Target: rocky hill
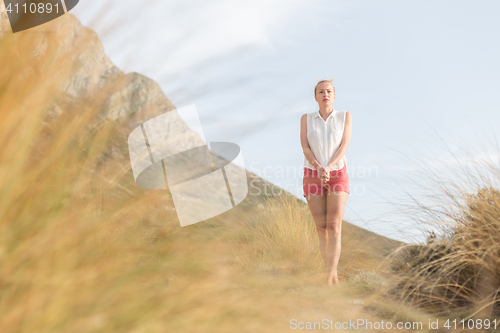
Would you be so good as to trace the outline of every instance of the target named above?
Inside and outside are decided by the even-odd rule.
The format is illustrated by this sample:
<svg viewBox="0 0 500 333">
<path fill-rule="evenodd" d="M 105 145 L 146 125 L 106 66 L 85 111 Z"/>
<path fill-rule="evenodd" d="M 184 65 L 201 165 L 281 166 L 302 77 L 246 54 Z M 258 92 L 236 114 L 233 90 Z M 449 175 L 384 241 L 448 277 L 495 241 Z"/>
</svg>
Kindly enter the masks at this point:
<svg viewBox="0 0 500 333">
<path fill-rule="evenodd" d="M 73 63 L 72 74 L 69 80 L 63 83 L 60 89 L 63 94 L 62 100 L 84 100 L 90 95 L 95 94 L 107 84 L 114 82 L 113 87 L 101 111 L 101 116 L 114 120 L 120 119 L 125 121 L 131 131 L 145 121 L 166 112 L 174 110 L 175 108 L 156 82 L 138 73 L 125 73 L 115 66 L 105 54 L 101 41 L 94 31 L 81 25 L 78 19 L 71 14 L 66 14 L 57 19 L 27 31 L 26 33 L 39 32 L 34 39 L 33 53 L 34 57 L 43 52 L 47 52 L 49 48 L 55 54 L 56 62 L 69 55 L 73 58 L 63 60 Z M 199 135 L 190 129 L 180 117 L 176 117 L 169 131 L 170 135 L 177 137 L 182 136 L 185 142 L 193 141 L 200 142 Z M 0 6 L 0 34 L 12 34 L 3 2 Z M 54 114 L 60 112 L 61 107 L 56 103 L 53 107 Z M 50 74 L 51 68 L 47 68 L 47 73 L 36 73 L 39 75 Z M 15 38 L 24 32 L 14 34 Z"/>
</svg>

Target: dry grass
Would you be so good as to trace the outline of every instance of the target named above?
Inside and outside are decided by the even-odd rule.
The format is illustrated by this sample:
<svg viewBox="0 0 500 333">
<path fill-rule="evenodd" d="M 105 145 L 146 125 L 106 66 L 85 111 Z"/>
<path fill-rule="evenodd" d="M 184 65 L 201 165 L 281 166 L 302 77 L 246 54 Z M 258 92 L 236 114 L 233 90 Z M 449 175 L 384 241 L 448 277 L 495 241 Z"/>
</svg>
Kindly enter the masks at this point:
<svg viewBox="0 0 500 333">
<path fill-rule="evenodd" d="M 426 243 L 421 245 L 413 245 L 402 248 L 395 256 L 392 270 L 401 277 L 394 291 L 408 302 L 441 314 L 462 313 L 468 317 L 479 316 L 483 318 L 498 318 L 500 314 L 500 192 L 493 187 L 479 189 L 476 194 L 463 194 L 465 204 L 458 206 L 460 213 L 453 214 L 454 224 L 447 223 L 441 226 L 445 232 L 439 236 L 431 234 Z"/>
<path fill-rule="evenodd" d="M 425 194 L 422 198 L 412 197 L 413 204 L 407 206 L 409 212 L 414 216 L 415 222 L 428 230 L 428 236 L 425 242 L 401 247 L 387 262 L 387 275 L 389 283 L 382 293 L 416 309 L 421 309 L 445 319 L 487 319 L 500 321 L 500 169 L 497 162 L 491 158 L 500 156 L 497 145 L 493 144 L 494 154 L 482 154 L 457 138 L 454 142 L 466 153 L 465 157 L 454 155 L 451 163 L 449 158 L 444 164 L 435 159 L 432 164 L 421 161 L 415 164 L 428 182 L 419 181 L 419 186 Z"/>
<path fill-rule="evenodd" d="M 237 226 L 233 231 L 233 243 L 240 245 L 237 250 L 240 266 L 244 269 L 251 269 L 255 271 L 272 271 L 276 274 L 296 275 L 305 274 L 315 274 L 319 276 L 325 272 L 324 264 L 319 251 L 318 235 L 311 215 L 308 206 L 293 196 L 286 194 L 266 199 L 262 206 L 246 218 L 241 215 L 234 219 Z M 339 274 L 341 280 L 345 280 L 354 274 L 375 269 L 384 256 L 382 247 L 376 247 L 380 244 L 373 244 L 372 240 L 378 243 L 383 243 L 384 239 L 367 231 L 352 225 L 343 223 L 342 252 L 339 264 Z M 245 244 L 245 251 L 241 251 L 241 244 Z"/>
</svg>

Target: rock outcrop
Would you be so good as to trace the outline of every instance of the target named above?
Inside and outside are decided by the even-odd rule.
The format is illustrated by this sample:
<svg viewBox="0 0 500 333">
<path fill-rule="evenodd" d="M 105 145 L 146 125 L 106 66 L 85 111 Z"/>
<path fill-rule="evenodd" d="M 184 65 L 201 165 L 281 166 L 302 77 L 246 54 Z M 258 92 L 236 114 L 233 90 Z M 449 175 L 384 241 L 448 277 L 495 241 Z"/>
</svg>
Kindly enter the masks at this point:
<svg viewBox="0 0 500 333">
<path fill-rule="evenodd" d="M 52 108 L 52 115 L 70 111 L 63 108 L 64 101 L 85 101 L 89 96 L 94 95 L 106 87 L 106 95 L 100 111 L 100 116 L 108 119 L 125 123 L 130 131 L 146 121 L 164 113 L 176 109 L 155 81 L 138 73 L 125 73 L 115 66 L 105 54 L 101 41 L 94 31 L 83 26 L 75 16 L 69 13 L 54 20 L 23 32 L 15 33 L 14 38 L 26 33 L 36 34 L 32 52 L 34 58 L 45 52 L 51 52 L 55 59 L 55 63 L 62 61 L 71 62 L 71 72 L 69 79 L 61 83 L 60 89 L 61 97 L 54 104 Z M 187 144 L 194 142 L 199 144 L 203 142 L 197 132 L 191 130 L 179 115 L 169 124 L 168 135 L 178 137 L 182 136 L 184 140 L 176 140 Z M 12 34 L 5 7 L 2 1 L 0 8 L 0 37 Z M 50 74 L 53 68 L 47 68 L 47 73 L 35 73 L 39 75 Z"/>
</svg>

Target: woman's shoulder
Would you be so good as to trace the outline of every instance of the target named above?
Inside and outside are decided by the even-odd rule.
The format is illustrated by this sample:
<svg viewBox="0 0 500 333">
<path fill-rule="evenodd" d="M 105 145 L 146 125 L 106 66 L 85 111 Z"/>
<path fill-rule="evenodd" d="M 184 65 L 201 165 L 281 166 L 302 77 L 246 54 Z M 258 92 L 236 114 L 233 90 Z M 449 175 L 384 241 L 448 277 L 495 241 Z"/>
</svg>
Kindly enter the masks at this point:
<svg viewBox="0 0 500 333">
<path fill-rule="evenodd" d="M 338 111 L 336 112 L 343 113 L 347 118 L 348 116 L 351 117 L 352 115 L 349 111 L 345 110 L 341 110 L 343 111 Z"/>
<path fill-rule="evenodd" d="M 306 118 L 316 113 L 318 111 L 313 111 L 315 112 L 306 113 L 302 114 L 301 119 L 301 120 Z"/>
<path fill-rule="evenodd" d="M 349 111 L 343 110 L 345 111 L 342 111 L 344 115 L 342 118 L 345 124 L 349 124 L 352 123 L 352 115 Z"/>
<path fill-rule="evenodd" d="M 306 113 L 307 114 L 303 114 L 300 119 L 300 122 L 301 126 L 307 126 L 305 125 L 309 122 L 307 120 L 308 114 Z"/>
</svg>

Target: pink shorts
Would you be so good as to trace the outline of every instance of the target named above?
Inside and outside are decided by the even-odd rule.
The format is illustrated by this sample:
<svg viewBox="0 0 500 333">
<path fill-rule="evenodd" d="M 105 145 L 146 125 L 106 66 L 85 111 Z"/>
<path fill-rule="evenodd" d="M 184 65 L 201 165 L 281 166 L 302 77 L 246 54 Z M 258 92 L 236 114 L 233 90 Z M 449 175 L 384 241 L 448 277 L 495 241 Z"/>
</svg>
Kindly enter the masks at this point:
<svg viewBox="0 0 500 333">
<path fill-rule="evenodd" d="M 341 191 L 345 192 L 350 193 L 349 188 L 349 180 L 348 175 L 346 169 L 346 164 L 344 167 L 339 170 L 334 170 L 330 171 L 330 178 L 327 182 L 323 182 L 318 176 L 318 171 L 307 168 L 304 168 L 303 188 L 304 196 L 319 194 L 328 194 L 335 191 Z"/>
</svg>

